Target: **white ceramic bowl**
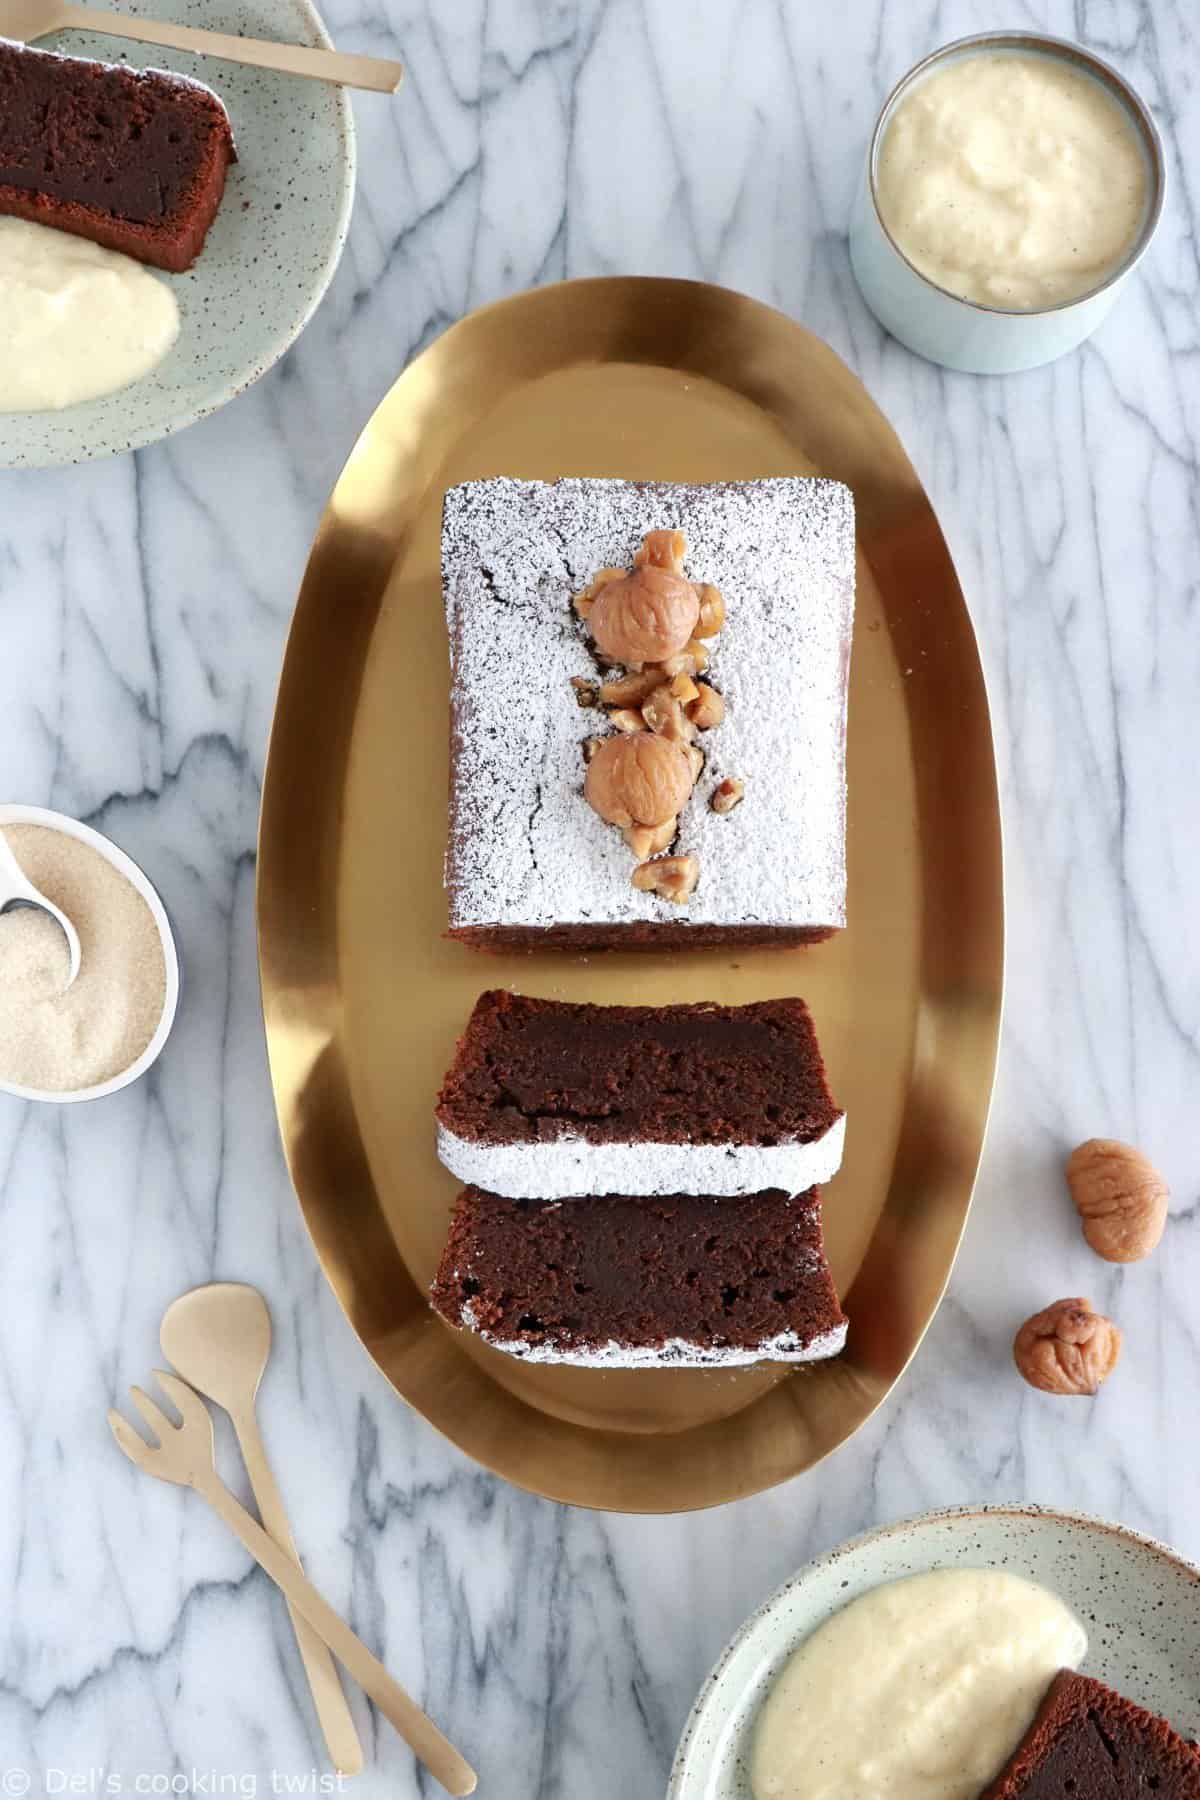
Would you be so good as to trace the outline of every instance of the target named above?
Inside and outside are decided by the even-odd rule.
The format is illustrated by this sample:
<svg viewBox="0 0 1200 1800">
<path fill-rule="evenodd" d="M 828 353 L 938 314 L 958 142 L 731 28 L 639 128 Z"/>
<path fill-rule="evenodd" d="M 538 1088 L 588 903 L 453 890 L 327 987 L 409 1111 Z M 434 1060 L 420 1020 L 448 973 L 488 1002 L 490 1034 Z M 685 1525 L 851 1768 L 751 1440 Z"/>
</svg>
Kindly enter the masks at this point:
<svg viewBox="0 0 1200 1800">
<path fill-rule="evenodd" d="M 1169 1718 L 1186 1736 L 1200 1735 L 1200 1571 L 1166 1547 L 1115 1524 L 1034 1506 L 1001 1505 L 943 1510 L 888 1526 L 851 1541 L 809 1565 L 778 1590 L 738 1632 L 704 1685 L 687 1722 L 672 1769 L 667 1800 L 752 1800 L 748 1769 L 754 1727 L 763 1701 L 787 1660 L 806 1637 L 841 1607 L 883 1582 L 941 1568 L 996 1568 L 1034 1580 L 1055 1593 L 1086 1625 L 1090 1643 L 1083 1670 L 1112 1684 L 1133 1700 Z"/>
<path fill-rule="evenodd" d="M 979 373 L 1012 373 L 1044 364 L 1077 347 L 1100 325 L 1149 245 L 1161 214 L 1166 188 L 1166 169 L 1160 136 L 1150 112 L 1137 94 L 1109 64 L 1068 40 L 1027 32 L 991 32 L 956 40 L 927 57 L 904 76 L 885 101 L 873 131 L 850 232 L 850 258 L 863 298 L 883 326 L 907 348 L 950 369 Z M 1023 51 L 1063 58 L 1107 87 L 1127 113 L 1145 151 L 1149 176 L 1146 210 L 1140 230 L 1126 257 L 1098 288 L 1080 298 L 1038 311 L 1007 311 L 969 301 L 935 284 L 911 264 L 885 226 L 878 205 L 876 180 L 881 144 L 896 107 L 914 85 L 950 59 L 994 51 Z"/>
<path fill-rule="evenodd" d="M 180 991 L 180 967 L 172 929 L 159 895 L 144 873 L 123 850 L 91 827 L 62 814 L 47 809 L 18 805 L 0 805 L 0 827 L 20 825 L 40 826 L 76 838 L 99 853 L 130 882 L 149 907 L 161 941 L 165 967 L 166 987 L 163 1011 L 156 1030 L 145 1050 L 129 1068 L 104 1082 L 83 1089 L 59 1092 L 33 1089 L 0 1080 L 0 1091 L 18 1098 L 60 1104 L 69 1104 L 99 1099 L 116 1092 L 140 1078 L 154 1064 L 163 1049 L 175 1019 Z"/>
</svg>

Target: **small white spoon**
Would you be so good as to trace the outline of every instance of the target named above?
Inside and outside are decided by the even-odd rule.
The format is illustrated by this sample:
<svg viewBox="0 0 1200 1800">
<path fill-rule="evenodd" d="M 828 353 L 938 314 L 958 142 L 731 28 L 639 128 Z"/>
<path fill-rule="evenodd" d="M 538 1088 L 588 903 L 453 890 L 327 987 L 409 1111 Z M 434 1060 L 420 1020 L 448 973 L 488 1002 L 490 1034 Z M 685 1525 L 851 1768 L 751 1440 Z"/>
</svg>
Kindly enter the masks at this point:
<svg viewBox="0 0 1200 1800">
<path fill-rule="evenodd" d="M 78 974 L 81 962 L 81 947 L 77 931 L 70 919 L 28 880 L 16 859 L 2 831 L 0 831 L 0 916 L 17 907 L 31 907 L 48 913 L 58 924 L 66 936 L 69 953 L 69 976 L 66 986 L 70 988 Z"/>
</svg>

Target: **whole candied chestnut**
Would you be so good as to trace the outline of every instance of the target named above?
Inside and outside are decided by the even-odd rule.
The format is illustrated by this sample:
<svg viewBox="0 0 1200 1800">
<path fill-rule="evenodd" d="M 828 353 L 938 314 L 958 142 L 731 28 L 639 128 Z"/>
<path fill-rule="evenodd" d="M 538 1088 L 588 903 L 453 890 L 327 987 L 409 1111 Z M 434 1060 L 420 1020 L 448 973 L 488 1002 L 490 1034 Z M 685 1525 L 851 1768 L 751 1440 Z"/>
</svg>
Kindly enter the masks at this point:
<svg viewBox="0 0 1200 1800">
<path fill-rule="evenodd" d="M 691 638 L 699 616 L 699 598 L 693 585 L 676 572 L 647 563 L 623 578 L 609 582 L 597 594 L 586 621 L 601 655 L 626 667 L 660 662 L 681 650 Z"/>
<path fill-rule="evenodd" d="M 586 767 L 585 798 L 602 819 L 621 828 L 661 825 L 678 814 L 691 794 L 693 782 L 690 762 L 680 744 L 644 731 L 633 735 L 616 735 L 600 740 Z"/>
<path fill-rule="evenodd" d="M 1122 1347 L 1122 1332 L 1111 1320 L 1095 1312 L 1089 1299 L 1082 1297 L 1060 1299 L 1026 1321 L 1016 1334 L 1013 1354 L 1018 1370 L 1027 1382 L 1046 1393 L 1069 1396 L 1094 1395 L 1116 1366 Z"/>
<path fill-rule="evenodd" d="M 1109 1262 L 1126 1263 L 1143 1259 L 1157 1246 L 1164 1233 L 1168 1214 L 1169 1188 L 1155 1166 L 1137 1148 L 1114 1140 L 1092 1139 L 1080 1145 L 1069 1158 L 1066 1169 L 1068 1183 L 1083 1224 L 1084 1235 L 1092 1249 Z"/>
</svg>

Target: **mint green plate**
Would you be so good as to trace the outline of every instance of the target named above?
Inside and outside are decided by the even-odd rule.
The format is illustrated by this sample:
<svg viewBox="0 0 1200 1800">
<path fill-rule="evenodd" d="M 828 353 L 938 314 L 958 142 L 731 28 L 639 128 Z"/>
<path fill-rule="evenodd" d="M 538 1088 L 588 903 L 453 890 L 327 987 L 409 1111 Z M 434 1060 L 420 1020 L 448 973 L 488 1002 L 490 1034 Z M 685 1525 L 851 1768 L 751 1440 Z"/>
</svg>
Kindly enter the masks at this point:
<svg viewBox="0 0 1200 1800">
<path fill-rule="evenodd" d="M 1166 1717 L 1187 1737 L 1200 1736 L 1200 1571 L 1166 1547 L 1115 1524 L 1033 1506 L 1001 1505 L 936 1512 L 885 1527 L 852 1541 L 802 1569 L 772 1596 L 736 1634 L 703 1687 L 687 1722 L 672 1770 L 667 1800 L 753 1800 L 747 1772 L 755 1722 L 767 1693 L 791 1654 L 814 1629 L 844 1605 L 882 1582 L 941 1568 L 994 1568 L 1035 1580 L 1056 1594 L 1084 1621 L 1090 1639 L 1084 1671 L 1109 1683 L 1136 1702 Z"/>
</svg>

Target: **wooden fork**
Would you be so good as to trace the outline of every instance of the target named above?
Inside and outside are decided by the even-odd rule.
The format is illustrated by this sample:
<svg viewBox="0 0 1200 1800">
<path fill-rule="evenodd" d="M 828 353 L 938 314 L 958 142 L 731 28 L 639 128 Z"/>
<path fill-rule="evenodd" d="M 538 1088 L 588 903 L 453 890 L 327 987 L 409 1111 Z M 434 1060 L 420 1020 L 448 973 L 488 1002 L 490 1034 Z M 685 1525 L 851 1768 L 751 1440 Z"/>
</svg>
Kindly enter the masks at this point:
<svg viewBox="0 0 1200 1800">
<path fill-rule="evenodd" d="M 137 1467 L 163 1480 L 191 1487 L 205 1498 L 397 1730 L 435 1779 L 452 1795 L 462 1798 L 475 1792 L 477 1774 L 309 1582 L 298 1566 L 236 1500 L 216 1471 L 211 1415 L 201 1399 L 182 1379 L 163 1371 L 154 1371 L 158 1384 L 182 1417 L 177 1427 L 139 1386 L 131 1387 L 131 1398 L 158 1443 L 149 1445 L 118 1411 L 110 1410 L 107 1419 L 118 1445 Z"/>
</svg>

